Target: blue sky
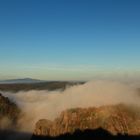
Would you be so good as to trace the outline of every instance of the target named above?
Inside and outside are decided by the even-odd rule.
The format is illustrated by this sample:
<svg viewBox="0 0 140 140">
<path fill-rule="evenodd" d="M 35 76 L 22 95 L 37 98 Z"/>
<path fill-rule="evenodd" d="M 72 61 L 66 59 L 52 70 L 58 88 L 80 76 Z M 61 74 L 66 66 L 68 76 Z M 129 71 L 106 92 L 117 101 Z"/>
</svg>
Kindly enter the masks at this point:
<svg viewBox="0 0 140 140">
<path fill-rule="evenodd" d="M 0 79 L 6 79 L 27 77 L 50 80 L 88 80 L 100 76 L 124 76 L 128 75 L 138 77 L 140 74 L 140 0 L 0 0 Z"/>
</svg>

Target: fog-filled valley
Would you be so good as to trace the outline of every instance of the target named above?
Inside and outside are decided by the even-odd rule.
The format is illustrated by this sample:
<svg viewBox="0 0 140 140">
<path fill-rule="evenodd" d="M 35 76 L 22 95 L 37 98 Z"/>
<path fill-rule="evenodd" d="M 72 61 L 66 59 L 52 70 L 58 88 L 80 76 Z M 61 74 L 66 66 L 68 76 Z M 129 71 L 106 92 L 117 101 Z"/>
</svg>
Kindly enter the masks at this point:
<svg viewBox="0 0 140 140">
<path fill-rule="evenodd" d="M 70 85 L 66 85 L 61 88 L 53 90 L 38 90 L 34 89 L 30 90 L 22 90 L 14 92 L 10 92 L 10 90 L 6 91 L 1 91 L 1 96 L 8 97 L 6 102 L 4 103 L 3 99 L 1 99 L 0 106 L 1 108 L 6 107 L 7 112 L 3 113 L 1 109 L 0 116 L 1 131 L 8 130 L 16 131 L 6 138 L 11 139 L 18 139 L 25 138 L 20 133 L 19 136 L 16 132 L 25 134 L 29 140 L 34 133 L 38 134 L 39 129 L 36 133 L 37 128 L 36 124 L 39 120 L 44 119 L 48 120 L 53 121 L 60 116 L 63 111 L 67 111 L 73 109 L 77 110 L 74 112 L 83 112 L 84 115 L 84 109 L 89 109 L 88 113 L 89 112 L 97 112 L 97 114 L 100 114 L 100 119 L 101 117 L 103 121 L 106 118 L 108 113 L 111 115 L 111 111 L 109 110 L 114 110 L 118 105 L 122 112 L 126 112 L 127 115 L 124 116 L 127 121 L 124 123 L 130 123 L 130 119 L 133 123 L 137 123 L 137 130 L 130 128 L 128 124 L 127 132 L 131 134 L 140 134 L 140 104 L 140 93 L 138 88 L 132 84 L 125 83 L 117 81 L 105 80 L 95 80 L 90 82 L 80 83 L 74 83 Z M 75 124 L 75 128 L 73 125 L 73 128 L 81 129 L 81 126 L 78 127 L 78 124 Z M 65 132 L 72 132 L 67 130 L 63 131 L 59 134 L 63 134 Z M 98 110 L 103 110 L 104 113 L 101 115 Z M 72 116 L 69 114 L 68 120 L 70 121 Z M 109 129 L 110 132 L 115 133 L 115 130 Z M 78 113 L 77 113 L 77 118 L 80 119 L 83 117 L 80 117 Z M 97 108 L 96 111 L 91 109 L 89 108 Z M 95 121 L 96 126 L 98 123 L 98 121 Z M 105 127 L 100 125 L 99 125 L 99 127 Z M 15 116 L 14 120 L 12 117 Z M 81 111 L 78 110 L 81 108 Z M 6 104 L 5 106 L 2 104 Z M 127 114 L 131 114 L 130 116 Z M 131 115 L 133 116 L 131 119 Z M 88 118 L 88 116 L 84 118 Z M 61 124 L 58 126 L 59 128 Z M 13 114 L 10 113 L 13 112 Z M 121 131 L 118 132 L 121 133 Z M 17 85 L 12 85 L 15 86 Z M 8 111 L 9 108 L 9 113 Z M 67 123 L 69 122 L 64 122 Z M 47 131 L 46 134 L 47 136 Z"/>
<path fill-rule="evenodd" d="M 140 0 L 0 0 L 0 140 L 140 140 Z"/>
</svg>

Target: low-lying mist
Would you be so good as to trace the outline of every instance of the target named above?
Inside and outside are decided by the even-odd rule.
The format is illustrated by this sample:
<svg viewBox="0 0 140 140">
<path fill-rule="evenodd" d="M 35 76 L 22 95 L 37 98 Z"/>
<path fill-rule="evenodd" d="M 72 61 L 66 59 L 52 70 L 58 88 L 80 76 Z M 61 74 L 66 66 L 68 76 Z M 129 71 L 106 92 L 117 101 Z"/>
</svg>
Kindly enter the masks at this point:
<svg viewBox="0 0 140 140">
<path fill-rule="evenodd" d="M 77 85 L 70 87 L 63 91 L 44 91 L 46 90 L 40 91 L 36 90 L 26 91 L 21 91 L 17 93 L 12 94 L 14 93 L 7 92 L 3 93 L 3 95 L 9 97 L 9 99 L 16 103 L 20 108 L 22 111 L 22 115 L 18 121 L 18 125 L 20 126 L 20 131 L 32 133 L 35 126 L 35 123 L 40 119 L 44 118 L 52 120 L 58 116 L 62 111 L 71 108 L 83 107 L 81 108 L 90 107 L 96 107 L 104 105 L 120 104 L 121 103 L 131 105 L 135 105 L 139 106 L 140 104 L 140 98 L 137 89 L 132 86 L 120 82 L 112 81 L 107 81 L 103 80 L 101 81 L 92 81 L 81 85 Z"/>
</svg>

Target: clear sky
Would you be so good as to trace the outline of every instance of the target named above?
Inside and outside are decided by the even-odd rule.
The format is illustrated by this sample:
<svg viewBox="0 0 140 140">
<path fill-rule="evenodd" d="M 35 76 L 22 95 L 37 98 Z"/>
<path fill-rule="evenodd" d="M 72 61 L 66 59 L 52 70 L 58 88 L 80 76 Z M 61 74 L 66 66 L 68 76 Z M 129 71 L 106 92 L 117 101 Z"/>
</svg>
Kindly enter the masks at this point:
<svg viewBox="0 0 140 140">
<path fill-rule="evenodd" d="M 140 75 L 140 0 L 0 0 L 0 79 L 18 78 L 27 77 L 50 80 L 83 80 L 92 79 L 96 77 L 112 75 L 119 76 L 127 76 L 129 75 L 137 77 Z"/>
</svg>

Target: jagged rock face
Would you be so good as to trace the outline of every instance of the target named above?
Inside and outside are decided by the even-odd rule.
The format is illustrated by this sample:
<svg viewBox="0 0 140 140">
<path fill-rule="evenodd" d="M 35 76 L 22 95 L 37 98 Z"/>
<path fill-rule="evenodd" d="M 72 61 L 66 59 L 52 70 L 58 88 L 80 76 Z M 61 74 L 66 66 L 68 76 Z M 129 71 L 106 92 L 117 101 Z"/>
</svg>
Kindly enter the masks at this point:
<svg viewBox="0 0 140 140">
<path fill-rule="evenodd" d="M 2 96 L 2 94 L 0 94 L 0 128 L 4 126 L 3 125 L 10 123 L 11 123 L 15 124 L 17 120 L 20 113 L 20 111 L 18 107 L 6 97 Z"/>
<path fill-rule="evenodd" d="M 39 136 L 58 136 L 62 134 L 71 133 L 78 129 L 82 130 L 91 129 L 103 128 L 104 129 L 115 135 L 119 133 L 121 134 L 125 134 L 136 135 L 140 134 L 140 114 L 135 112 L 134 109 L 128 107 L 124 105 L 118 105 L 114 106 L 105 106 L 97 108 L 91 108 L 83 109 L 79 108 L 75 109 L 72 109 L 62 112 L 60 116 L 53 121 L 50 121 L 45 119 L 39 120 L 36 124 L 35 130 L 34 131 L 34 135 Z"/>
</svg>

